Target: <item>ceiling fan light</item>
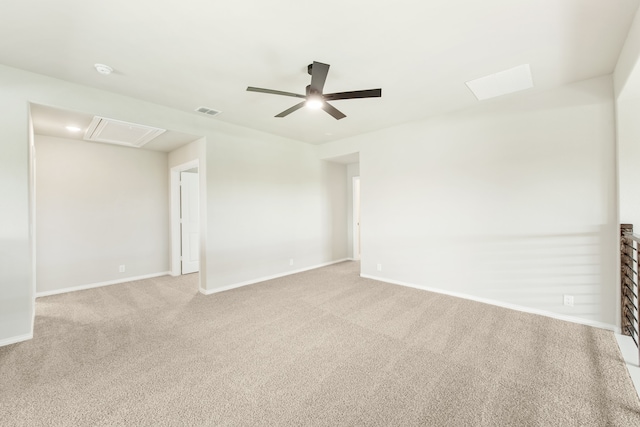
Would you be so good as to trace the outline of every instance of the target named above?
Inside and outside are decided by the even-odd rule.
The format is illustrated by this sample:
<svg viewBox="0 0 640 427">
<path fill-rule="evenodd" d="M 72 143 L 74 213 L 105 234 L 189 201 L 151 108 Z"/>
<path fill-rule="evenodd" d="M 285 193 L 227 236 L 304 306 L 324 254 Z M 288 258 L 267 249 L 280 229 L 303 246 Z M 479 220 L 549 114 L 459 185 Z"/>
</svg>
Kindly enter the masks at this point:
<svg viewBox="0 0 640 427">
<path fill-rule="evenodd" d="M 319 109 L 322 107 L 323 103 L 322 99 L 320 97 L 314 96 L 308 98 L 305 104 L 309 109 Z"/>
</svg>

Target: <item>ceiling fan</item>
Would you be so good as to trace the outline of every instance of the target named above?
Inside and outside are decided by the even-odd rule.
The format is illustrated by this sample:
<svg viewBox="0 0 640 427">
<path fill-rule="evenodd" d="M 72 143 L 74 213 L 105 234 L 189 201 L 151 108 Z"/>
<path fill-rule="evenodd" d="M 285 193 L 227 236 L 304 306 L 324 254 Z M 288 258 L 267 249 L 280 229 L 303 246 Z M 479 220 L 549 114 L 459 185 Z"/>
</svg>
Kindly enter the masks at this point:
<svg viewBox="0 0 640 427">
<path fill-rule="evenodd" d="M 308 65 L 307 70 L 311 77 L 311 81 L 310 85 L 306 86 L 306 95 L 268 89 L 252 87 L 248 86 L 246 91 L 259 92 L 306 99 L 305 100 L 282 112 L 275 116 L 282 118 L 301 108 L 306 105 L 310 108 L 321 108 L 336 119 L 339 120 L 347 116 L 326 101 L 331 101 L 347 99 L 381 97 L 382 89 L 373 89 L 324 94 L 323 89 L 330 65 L 314 61 L 312 64 Z"/>
</svg>

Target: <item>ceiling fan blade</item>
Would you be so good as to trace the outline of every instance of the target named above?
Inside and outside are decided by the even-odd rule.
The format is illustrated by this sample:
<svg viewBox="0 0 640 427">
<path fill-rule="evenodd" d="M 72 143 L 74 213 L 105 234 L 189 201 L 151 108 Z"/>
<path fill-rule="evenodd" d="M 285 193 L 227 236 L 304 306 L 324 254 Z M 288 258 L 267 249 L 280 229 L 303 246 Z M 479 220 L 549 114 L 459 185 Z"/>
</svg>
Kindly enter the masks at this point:
<svg viewBox="0 0 640 427">
<path fill-rule="evenodd" d="M 327 76 L 330 65 L 314 61 L 312 65 L 312 76 L 310 86 L 311 92 L 319 93 L 322 94 L 322 93 Z"/>
<path fill-rule="evenodd" d="M 326 102 L 323 102 L 322 109 L 328 113 L 336 119 L 339 120 L 347 116 L 341 112 L 337 109 Z"/>
<path fill-rule="evenodd" d="M 363 90 L 344 92 L 328 94 L 323 95 L 324 99 L 329 101 L 347 99 L 362 98 L 366 98 L 381 97 L 382 89 L 371 89 L 367 90 Z"/>
<path fill-rule="evenodd" d="M 306 96 L 304 95 L 281 91 L 268 89 L 252 87 L 247 87 L 246 91 L 259 92 L 263 93 L 272 94 L 286 96 L 301 98 L 306 98 Z"/>
<path fill-rule="evenodd" d="M 275 116 L 275 117 L 279 117 L 281 118 L 286 116 L 296 111 L 301 108 L 305 105 L 306 101 L 304 101 L 300 103 L 295 105 L 292 107 L 282 112 Z"/>
</svg>

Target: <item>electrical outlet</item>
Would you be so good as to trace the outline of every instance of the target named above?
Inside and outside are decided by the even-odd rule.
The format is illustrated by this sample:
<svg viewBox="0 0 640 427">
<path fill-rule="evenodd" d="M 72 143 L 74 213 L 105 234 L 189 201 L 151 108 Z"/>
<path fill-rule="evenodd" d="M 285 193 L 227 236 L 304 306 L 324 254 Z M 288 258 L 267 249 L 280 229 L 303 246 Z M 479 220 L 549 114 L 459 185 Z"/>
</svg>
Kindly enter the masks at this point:
<svg viewBox="0 0 640 427">
<path fill-rule="evenodd" d="M 377 265 L 377 271 L 382 271 L 382 265 L 383 264 L 379 263 Z"/>
<path fill-rule="evenodd" d="M 564 305 L 573 307 L 574 305 L 574 297 L 571 295 L 564 295 Z"/>
<path fill-rule="evenodd" d="M 119 272 L 121 273 L 125 272 L 125 265 L 120 265 L 119 268 Z"/>
<path fill-rule="evenodd" d="M 289 261 L 289 265 L 292 266 L 294 265 L 294 260 L 292 257 Z"/>
</svg>

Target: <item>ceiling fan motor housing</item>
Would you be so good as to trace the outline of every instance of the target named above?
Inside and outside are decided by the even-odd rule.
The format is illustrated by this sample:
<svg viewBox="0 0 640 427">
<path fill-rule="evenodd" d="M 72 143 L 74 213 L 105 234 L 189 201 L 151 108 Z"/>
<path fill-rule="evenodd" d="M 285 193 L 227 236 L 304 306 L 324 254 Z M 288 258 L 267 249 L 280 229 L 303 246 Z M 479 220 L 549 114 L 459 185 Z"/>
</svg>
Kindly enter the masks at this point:
<svg viewBox="0 0 640 427">
<path fill-rule="evenodd" d="M 381 97 L 381 89 L 373 89 L 324 94 L 323 90 L 325 82 L 329 69 L 330 65 L 318 62 L 314 62 L 307 67 L 308 74 L 311 75 L 311 84 L 306 87 L 306 95 L 302 95 L 294 93 L 248 86 L 247 91 L 259 92 L 299 98 L 304 98 L 305 100 L 282 112 L 275 116 L 279 118 L 285 117 L 293 112 L 298 110 L 306 105 L 310 108 L 321 108 L 337 120 L 343 119 L 346 115 L 325 101 L 331 101 L 347 99 Z"/>
</svg>

